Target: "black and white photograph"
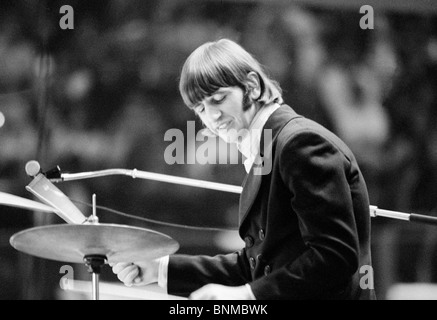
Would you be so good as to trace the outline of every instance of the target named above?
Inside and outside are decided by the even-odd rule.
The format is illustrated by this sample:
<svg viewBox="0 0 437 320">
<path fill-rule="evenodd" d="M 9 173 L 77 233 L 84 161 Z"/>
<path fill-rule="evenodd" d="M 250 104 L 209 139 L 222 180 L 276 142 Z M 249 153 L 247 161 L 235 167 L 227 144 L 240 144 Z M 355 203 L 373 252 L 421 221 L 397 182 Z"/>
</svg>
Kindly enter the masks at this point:
<svg viewBox="0 0 437 320">
<path fill-rule="evenodd" d="M 243 315 L 267 317 L 277 314 L 273 300 L 437 300 L 437 1 L 431 0 L 231 0 L 0 0 L 0 300 L 149 300 L 151 308 L 160 306 L 157 316 L 200 318 Z"/>
</svg>

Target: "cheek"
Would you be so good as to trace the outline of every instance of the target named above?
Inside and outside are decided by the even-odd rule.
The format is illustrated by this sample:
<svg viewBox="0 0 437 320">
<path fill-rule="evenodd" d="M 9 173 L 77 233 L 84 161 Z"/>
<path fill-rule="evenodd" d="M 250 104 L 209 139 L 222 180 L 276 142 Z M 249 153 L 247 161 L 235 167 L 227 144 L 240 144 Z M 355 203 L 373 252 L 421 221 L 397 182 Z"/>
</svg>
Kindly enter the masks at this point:
<svg viewBox="0 0 437 320">
<path fill-rule="evenodd" d="M 227 114 L 237 118 L 239 118 L 243 111 L 243 99 L 238 99 L 238 97 L 232 97 L 234 98 L 228 100 L 227 103 L 222 106 L 222 110 Z"/>
<path fill-rule="evenodd" d="M 208 117 L 199 115 L 199 117 L 204 126 L 211 131 L 216 134 L 218 133 L 213 129 L 213 125 L 212 127 L 210 120 L 209 122 Z"/>
</svg>

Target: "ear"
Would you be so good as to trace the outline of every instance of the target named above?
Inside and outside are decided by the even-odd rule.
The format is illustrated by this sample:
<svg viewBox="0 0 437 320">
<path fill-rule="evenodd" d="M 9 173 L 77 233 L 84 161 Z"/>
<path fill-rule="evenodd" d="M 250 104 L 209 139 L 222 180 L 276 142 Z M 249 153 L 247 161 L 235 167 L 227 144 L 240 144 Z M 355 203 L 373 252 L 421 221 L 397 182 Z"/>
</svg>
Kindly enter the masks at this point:
<svg viewBox="0 0 437 320">
<path fill-rule="evenodd" d="M 249 95 L 252 100 L 256 100 L 260 98 L 261 94 L 261 88 L 259 76 L 256 72 L 252 71 L 247 74 L 246 85 Z"/>
</svg>

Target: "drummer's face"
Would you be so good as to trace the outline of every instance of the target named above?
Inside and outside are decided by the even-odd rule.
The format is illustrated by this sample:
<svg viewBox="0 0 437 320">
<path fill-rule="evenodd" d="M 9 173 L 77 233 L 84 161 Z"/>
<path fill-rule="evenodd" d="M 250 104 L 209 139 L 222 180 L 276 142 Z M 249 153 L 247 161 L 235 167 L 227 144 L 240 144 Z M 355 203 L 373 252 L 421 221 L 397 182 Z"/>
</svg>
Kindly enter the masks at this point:
<svg viewBox="0 0 437 320">
<path fill-rule="evenodd" d="M 225 141 L 229 143 L 233 143 L 237 142 L 238 137 L 244 129 L 248 129 L 252 120 L 257 112 L 256 105 L 248 94 L 246 97 L 243 91 L 240 87 L 224 87 L 219 89 L 210 96 L 201 101 L 194 109 L 208 129 L 220 137 Z"/>
</svg>

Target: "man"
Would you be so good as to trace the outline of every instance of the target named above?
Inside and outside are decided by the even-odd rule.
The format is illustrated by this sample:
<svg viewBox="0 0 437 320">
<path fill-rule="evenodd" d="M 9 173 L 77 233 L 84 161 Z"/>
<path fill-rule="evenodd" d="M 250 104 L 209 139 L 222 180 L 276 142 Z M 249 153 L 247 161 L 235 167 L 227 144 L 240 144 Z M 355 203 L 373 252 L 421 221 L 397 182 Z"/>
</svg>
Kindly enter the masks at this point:
<svg viewBox="0 0 437 320">
<path fill-rule="evenodd" d="M 194 110 L 208 129 L 229 143 L 235 143 L 246 159 L 245 166 L 248 173 L 243 185 L 239 208 L 240 222 L 239 233 L 246 245 L 238 252 L 211 257 L 175 254 L 152 261 L 114 264 L 113 271 L 126 285 L 143 285 L 154 282 L 168 289 L 168 293 L 198 299 L 374 299 L 374 291 L 361 280 L 360 268 L 371 269 L 369 200 L 365 182 L 352 152 L 339 138 L 318 124 L 297 114 L 283 102 L 279 85 L 268 77 L 259 64 L 249 53 L 233 41 L 224 39 L 202 45 L 191 54 L 185 63 L 181 74 L 180 91 L 186 105 Z"/>
</svg>

